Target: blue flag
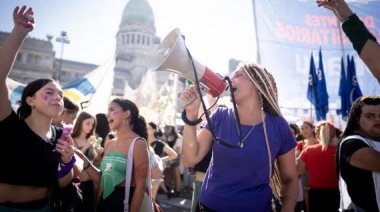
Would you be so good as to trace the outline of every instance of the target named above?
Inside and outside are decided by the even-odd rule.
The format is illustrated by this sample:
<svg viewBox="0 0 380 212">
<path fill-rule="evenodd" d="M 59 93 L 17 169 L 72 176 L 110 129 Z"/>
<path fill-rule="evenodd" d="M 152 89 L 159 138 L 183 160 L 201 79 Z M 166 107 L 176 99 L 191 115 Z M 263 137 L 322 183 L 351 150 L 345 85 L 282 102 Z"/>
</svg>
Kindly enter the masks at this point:
<svg viewBox="0 0 380 212">
<path fill-rule="evenodd" d="M 317 108 L 316 106 L 317 121 L 326 120 L 326 115 L 329 109 L 328 100 L 329 97 L 327 91 L 326 85 L 326 81 L 324 71 L 321 47 L 319 50 L 319 64 L 317 72 L 318 81 L 317 86 Z"/>
<path fill-rule="evenodd" d="M 339 94 L 341 101 L 341 107 L 340 112 L 342 116 L 342 119 L 346 121 L 348 117 L 348 114 L 350 109 L 349 93 L 347 89 L 348 88 L 347 83 L 346 73 L 344 63 L 344 58 L 342 55 L 341 62 L 340 80 L 339 89 Z"/>
<path fill-rule="evenodd" d="M 347 83 L 346 81 L 348 96 L 348 104 L 347 106 L 349 111 L 350 109 L 352 104 L 357 98 L 362 96 L 362 93 L 357 79 L 356 72 L 355 64 L 353 56 L 352 55 L 351 60 L 349 55 L 347 55 Z"/>
<path fill-rule="evenodd" d="M 308 81 L 307 98 L 316 109 L 317 105 L 317 86 L 316 88 L 318 81 L 317 83 L 318 79 L 316 73 L 316 69 L 314 61 L 313 55 L 311 52 L 310 65 Z"/>
</svg>

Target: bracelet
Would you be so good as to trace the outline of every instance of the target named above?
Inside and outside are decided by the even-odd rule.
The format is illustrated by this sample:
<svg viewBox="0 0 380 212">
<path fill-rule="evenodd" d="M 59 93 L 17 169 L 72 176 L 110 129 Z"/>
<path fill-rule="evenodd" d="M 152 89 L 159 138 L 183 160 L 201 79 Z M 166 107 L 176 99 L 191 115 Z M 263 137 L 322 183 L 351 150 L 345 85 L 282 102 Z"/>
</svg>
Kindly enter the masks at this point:
<svg viewBox="0 0 380 212">
<path fill-rule="evenodd" d="M 91 166 L 91 162 L 89 161 L 88 165 L 84 167 L 83 168 L 84 172 L 86 170 Z"/>
<path fill-rule="evenodd" d="M 185 124 L 192 126 L 195 126 L 202 122 L 202 120 L 203 119 L 199 118 L 193 121 L 188 120 L 186 116 L 186 112 L 184 109 L 181 115 L 181 117 Z"/>
<path fill-rule="evenodd" d="M 74 155 L 73 155 L 70 161 L 71 162 L 65 163 L 60 162 L 58 168 L 57 177 L 60 178 L 61 178 L 67 175 L 71 170 L 73 168 L 76 161 L 76 159 Z"/>
<path fill-rule="evenodd" d="M 372 41 L 376 42 L 376 38 L 370 33 L 364 24 L 359 18 L 356 14 L 354 14 L 350 16 L 342 23 L 342 28 L 344 32 L 351 42 L 353 46 L 353 47 L 357 52 L 360 55 L 364 46 L 368 39 L 372 40 Z"/>
</svg>

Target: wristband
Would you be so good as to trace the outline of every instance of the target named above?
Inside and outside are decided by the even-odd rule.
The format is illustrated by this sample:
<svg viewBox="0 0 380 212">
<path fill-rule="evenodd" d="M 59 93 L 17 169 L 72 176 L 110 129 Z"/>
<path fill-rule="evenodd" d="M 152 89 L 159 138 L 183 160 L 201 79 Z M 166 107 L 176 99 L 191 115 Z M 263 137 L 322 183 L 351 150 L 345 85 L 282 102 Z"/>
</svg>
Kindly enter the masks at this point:
<svg viewBox="0 0 380 212">
<path fill-rule="evenodd" d="M 61 178 L 67 175 L 71 170 L 73 168 L 76 161 L 76 159 L 74 155 L 73 155 L 70 161 L 71 162 L 65 163 L 60 162 L 58 168 L 57 177 L 60 178 Z"/>
<path fill-rule="evenodd" d="M 195 126 L 202 122 L 202 120 L 203 119 L 199 118 L 193 121 L 188 120 L 186 116 L 186 112 L 184 109 L 181 115 L 181 117 L 185 124 L 192 126 Z"/>
<path fill-rule="evenodd" d="M 364 46 L 368 39 L 372 40 L 376 42 L 376 38 L 370 33 L 364 24 L 355 13 L 354 15 L 349 16 L 346 21 L 343 22 L 342 27 L 342 28 L 344 32 L 351 42 L 353 46 L 353 47 L 357 52 L 360 55 Z"/>
</svg>

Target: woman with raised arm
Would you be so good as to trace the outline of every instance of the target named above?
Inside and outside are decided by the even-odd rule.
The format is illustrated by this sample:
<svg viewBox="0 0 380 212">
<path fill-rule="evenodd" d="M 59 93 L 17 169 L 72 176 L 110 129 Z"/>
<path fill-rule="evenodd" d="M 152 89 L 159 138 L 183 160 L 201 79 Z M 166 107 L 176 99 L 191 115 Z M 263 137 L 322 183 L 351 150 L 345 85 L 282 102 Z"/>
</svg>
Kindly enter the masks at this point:
<svg viewBox="0 0 380 212">
<path fill-rule="evenodd" d="M 29 32 L 34 29 L 34 9 L 23 6 L 15 8 L 13 14 L 14 28 L 0 49 L 0 133 L 4 136 L 8 135 L 9 139 L 1 139 L 2 152 L 0 156 L 2 171 L 0 175 L 0 211 L 12 211 L 22 212 L 26 211 L 41 212 L 48 212 L 52 211 L 49 200 L 49 191 L 57 186 L 63 188 L 70 184 L 73 176 L 73 168 L 75 161 L 73 153 L 72 140 L 70 136 L 64 140 L 58 139 L 62 133 L 62 128 L 52 126 L 52 119 L 59 116 L 63 110 L 63 96 L 61 87 L 57 82 L 51 79 L 38 79 L 27 84 L 23 90 L 19 108 L 16 113 L 11 106 L 6 80 L 14 64 L 17 54 Z"/>
<path fill-rule="evenodd" d="M 182 156 L 184 166 L 192 167 L 201 161 L 212 148 L 212 157 L 201 189 L 199 201 L 201 209 L 207 211 L 271 211 L 273 193 L 276 197 L 280 196 L 282 204 L 281 211 L 293 212 L 297 201 L 297 181 L 295 153 L 296 142 L 290 131 L 288 123 L 282 116 L 277 101 L 277 88 L 273 77 L 266 69 L 255 64 L 245 64 L 233 72 L 231 78 L 231 90 L 235 98 L 237 114 L 235 108 L 226 108 L 220 107 L 215 110 L 210 117 L 210 121 L 197 133 L 197 125 L 202 121 L 199 119 L 200 95 L 195 85 L 189 86 L 179 97 L 185 102 L 192 102 L 185 106 L 182 118 L 185 123 L 183 134 L 183 149 Z M 277 173 L 274 179 L 272 173 Z M 195 100 L 191 101 L 195 96 Z"/>
</svg>

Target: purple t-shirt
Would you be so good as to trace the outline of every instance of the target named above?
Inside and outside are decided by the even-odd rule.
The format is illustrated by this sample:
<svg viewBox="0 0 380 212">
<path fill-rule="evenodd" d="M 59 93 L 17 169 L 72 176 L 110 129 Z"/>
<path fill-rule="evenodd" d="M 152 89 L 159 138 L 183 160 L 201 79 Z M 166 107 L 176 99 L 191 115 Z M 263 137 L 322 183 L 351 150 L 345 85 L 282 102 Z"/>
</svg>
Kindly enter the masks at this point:
<svg viewBox="0 0 380 212">
<path fill-rule="evenodd" d="M 264 133 L 263 122 L 255 126 L 252 131 L 244 142 L 244 148 L 233 148 L 227 147 L 215 141 L 213 143 L 213 155 L 202 186 L 200 197 L 200 202 L 210 209 L 217 211 L 271 211 L 271 205 L 272 193 L 269 184 L 269 172 L 267 148 Z M 265 120 L 267 133 L 271 151 L 272 163 L 277 156 L 285 154 L 296 146 L 296 142 L 291 133 L 289 124 L 283 117 L 266 114 Z M 218 108 L 210 118 L 216 137 L 235 145 L 239 143 L 239 138 L 236 119 L 232 108 Z M 244 138 L 254 126 L 242 125 L 242 137 Z M 210 130 L 210 125 L 206 123 L 205 128 Z"/>
</svg>

